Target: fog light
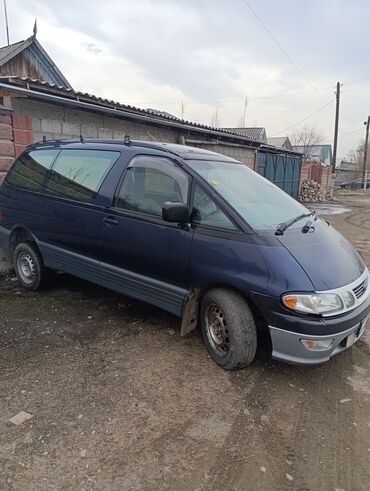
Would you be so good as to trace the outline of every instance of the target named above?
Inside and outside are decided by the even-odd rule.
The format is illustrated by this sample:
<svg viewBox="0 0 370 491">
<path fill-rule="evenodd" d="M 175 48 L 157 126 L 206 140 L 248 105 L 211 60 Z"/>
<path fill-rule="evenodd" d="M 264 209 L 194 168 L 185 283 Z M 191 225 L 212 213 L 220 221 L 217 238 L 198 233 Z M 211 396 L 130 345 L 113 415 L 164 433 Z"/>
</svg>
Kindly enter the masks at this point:
<svg viewBox="0 0 370 491">
<path fill-rule="evenodd" d="M 300 342 L 308 349 L 314 351 L 324 351 L 330 349 L 332 345 L 334 340 L 333 339 L 319 340 L 305 339 L 301 339 Z"/>
</svg>

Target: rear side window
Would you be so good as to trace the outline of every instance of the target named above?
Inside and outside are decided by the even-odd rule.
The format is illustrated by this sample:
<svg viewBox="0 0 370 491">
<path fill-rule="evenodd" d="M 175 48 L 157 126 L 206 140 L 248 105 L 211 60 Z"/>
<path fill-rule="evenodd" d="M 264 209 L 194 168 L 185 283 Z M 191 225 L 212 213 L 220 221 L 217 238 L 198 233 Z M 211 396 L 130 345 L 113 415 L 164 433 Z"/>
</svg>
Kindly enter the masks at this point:
<svg viewBox="0 0 370 491">
<path fill-rule="evenodd" d="M 45 193 L 63 198 L 92 203 L 95 199 L 98 191 L 104 179 L 112 166 L 120 156 L 119 152 L 100 150 L 62 150 L 59 155 L 52 168 L 45 186 Z"/>
<path fill-rule="evenodd" d="M 11 184 L 23 189 L 38 192 L 40 192 L 46 175 L 52 164 L 59 152 L 59 150 L 37 150 L 26 153 L 23 153 L 15 162 L 11 168 L 7 176 L 6 181 Z"/>
</svg>

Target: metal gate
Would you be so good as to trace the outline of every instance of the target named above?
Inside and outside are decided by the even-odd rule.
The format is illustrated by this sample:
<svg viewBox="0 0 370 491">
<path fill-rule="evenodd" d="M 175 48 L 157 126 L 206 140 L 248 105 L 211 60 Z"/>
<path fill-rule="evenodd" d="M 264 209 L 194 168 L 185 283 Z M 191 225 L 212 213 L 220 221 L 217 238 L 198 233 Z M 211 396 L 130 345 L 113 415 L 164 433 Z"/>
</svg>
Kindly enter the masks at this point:
<svg viewBox="0 0 370 491">
<path fill-rule="evenodd" d="M 282 153 L 275 153 L 263 151 L 259 151 L 258 158 L 258 173 L 267 178 L 297 200 L 299 193 L 299 185 L 302 161 L 301 156 L 293 155 Z"/>
</svg>

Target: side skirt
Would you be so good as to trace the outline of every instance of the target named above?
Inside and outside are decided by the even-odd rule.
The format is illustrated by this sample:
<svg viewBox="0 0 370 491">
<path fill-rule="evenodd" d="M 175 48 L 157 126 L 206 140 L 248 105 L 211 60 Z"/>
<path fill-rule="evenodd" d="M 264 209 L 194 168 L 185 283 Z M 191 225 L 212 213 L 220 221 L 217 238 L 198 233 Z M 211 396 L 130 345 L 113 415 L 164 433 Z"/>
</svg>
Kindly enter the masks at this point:
<svg viewBox="0 0 370 491">
<path fill-rule="evenodd" d="M 182 313 L 183 302 L 188 292 L 181 288 L 119 268 L 115 266 L 95 260 L 44 242 L 38 242 L 38 246 L 42 255 L 45 266 L 49 268 L 63 271 L 115 291 L 146 302 L 161 308 L 180 317 Z"/>
</svg>

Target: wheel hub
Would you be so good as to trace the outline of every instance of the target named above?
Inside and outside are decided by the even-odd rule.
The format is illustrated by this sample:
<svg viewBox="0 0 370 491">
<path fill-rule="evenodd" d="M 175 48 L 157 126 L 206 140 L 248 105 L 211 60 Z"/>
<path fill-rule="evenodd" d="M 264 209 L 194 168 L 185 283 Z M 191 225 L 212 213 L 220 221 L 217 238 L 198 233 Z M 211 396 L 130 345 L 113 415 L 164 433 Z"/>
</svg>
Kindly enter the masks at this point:
<svg viewBox="0 0 370 491">
<path fill-rule="evenodd" d="M 32 283 L 35 278 L 36 272 L 35 264 L 31 255 L 25 252 L 20 254 L 17 259 L 18 272 L 24 282 L 28 284 Z"/>
<path fill-rule="evenodd" d="M 229 332 L 227 326 L 225 317 L 221 309 L 215 304 L 211 304 L 207 309 L 206 314 L 206 331 L 208 339 L 212 347 L 216 353 L 220 356 L 224 356 L 228 353 L 230 346 Z"/>
</svg>

